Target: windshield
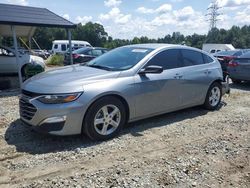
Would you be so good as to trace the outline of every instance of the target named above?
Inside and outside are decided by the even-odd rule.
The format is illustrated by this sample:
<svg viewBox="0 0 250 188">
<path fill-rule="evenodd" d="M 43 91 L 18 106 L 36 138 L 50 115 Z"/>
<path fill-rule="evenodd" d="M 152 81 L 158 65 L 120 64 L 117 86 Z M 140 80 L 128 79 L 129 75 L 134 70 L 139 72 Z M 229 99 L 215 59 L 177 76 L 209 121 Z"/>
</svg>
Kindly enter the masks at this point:
<svg viewBox="0 0 250 188">
<path fill-rule="evenodd" d="M 106 69 L 112 71 L 118 71 L 127 70 L 131 68 L 135 65 L 141 60 L 148 54 L 154 50 L 152 49 L 146 48 L 126 47 L 120 47 L 122 48 L 117 48 L 93 60 L 88 63 L 87 62 L 87 66 Z"/>
</svg>

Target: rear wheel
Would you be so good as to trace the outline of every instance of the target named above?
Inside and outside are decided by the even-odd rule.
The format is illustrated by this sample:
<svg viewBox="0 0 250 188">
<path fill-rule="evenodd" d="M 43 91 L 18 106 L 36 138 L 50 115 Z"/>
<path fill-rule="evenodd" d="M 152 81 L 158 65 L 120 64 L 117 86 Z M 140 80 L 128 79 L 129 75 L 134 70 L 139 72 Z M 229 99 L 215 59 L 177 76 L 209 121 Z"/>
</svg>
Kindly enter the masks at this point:
<svg viewBox="0 0 250 188">
<path fill-rule="evenodd" d="M 232 78 L 232 82 L 235 84 L 240 84 L 242 81 L 241 80 L 233 79 Z"/>
<path fill-rule="evenodd" d="M 216 82 L 212 84 L 209 89 L 207 93 L 206 98 L 204 105 L 205 108 L 209 110 L 213 110 L 217 109 L 217 108 L 221 101 L 222 93 L 222 88 L 221 84 L 220 84 Z"/>
<path fill-rule="evenodd" d="M 123 104 L 118 98 L 114 97 L 104 97 L 95 102 L 88 110 L 84 120 L 84 131 L 87 135 L 89 137 L 93 140 L 106 140 L 114 137 L 119 133 L 126 121 L 126 112 L 125 108 Z"/>
</svg>

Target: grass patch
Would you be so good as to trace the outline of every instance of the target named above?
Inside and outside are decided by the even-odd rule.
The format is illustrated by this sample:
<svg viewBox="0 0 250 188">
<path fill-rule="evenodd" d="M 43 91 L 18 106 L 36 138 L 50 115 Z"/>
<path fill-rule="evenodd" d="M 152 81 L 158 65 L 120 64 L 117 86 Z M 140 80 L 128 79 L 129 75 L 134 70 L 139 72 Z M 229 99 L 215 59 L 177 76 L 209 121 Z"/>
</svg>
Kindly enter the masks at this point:
<svg viewBox="0 0 250 188">
<path fill-rule="evenodd" d="M 60 54 L 55 54 L 51 56 L 47 59 L 47 63 L 45 63 L 49 66 L 63 66 L 64 64 L 63 65 L 64 57 L 64 56 Z"/>
</svg>

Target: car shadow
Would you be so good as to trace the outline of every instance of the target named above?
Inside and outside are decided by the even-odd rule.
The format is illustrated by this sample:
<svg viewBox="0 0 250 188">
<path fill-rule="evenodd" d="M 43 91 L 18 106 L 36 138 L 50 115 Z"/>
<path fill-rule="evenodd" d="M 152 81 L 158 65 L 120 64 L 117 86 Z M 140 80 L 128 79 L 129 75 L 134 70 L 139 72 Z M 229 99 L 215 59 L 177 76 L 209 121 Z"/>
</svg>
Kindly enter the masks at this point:
<svg viewBox="0 0 250 188">
<path fill-rule="evenodd" d="M 230 88 L 237 89 L 245 91 L 250 91 L 250 82 L 241 82 L 243 83 L 236 84 L 232 83 L 230 84 Z"/>
<path fill-rule="evenodd" d="M 101 144 L 103 142 L 95 142 L 89 139 L 85 136 L 80 135 L 74 136 L 58 136 L 46 135 L 38 133 L 23 124 L 23 123 L 19 118 L 17 120 L 11 123 L 7 129 L 5 133 L 5 137 L 6 142 L 10 145 L 15 146 L 17 152 L 23 152 L 33 154 L 42 154 L 54 152 L 67 151 L 72 151 L 78 148 L 86 148 L 97 145 Z M 130 134 L 135 137 L 143 136 L 143 131 L 156 127 L 166 127 L 176 122 L 180 122 L 186 119 L 190 119 L 196 117 L 206 115 L 208 111 L 200 107 L 191 108 L 158 116 L 127 124 L 120 135 L 120 136 Z M 218 111 L 223 105 L 227 105 L 225 103 L 220 103 L 222 104 L 218 107 Z"/>
</svg>

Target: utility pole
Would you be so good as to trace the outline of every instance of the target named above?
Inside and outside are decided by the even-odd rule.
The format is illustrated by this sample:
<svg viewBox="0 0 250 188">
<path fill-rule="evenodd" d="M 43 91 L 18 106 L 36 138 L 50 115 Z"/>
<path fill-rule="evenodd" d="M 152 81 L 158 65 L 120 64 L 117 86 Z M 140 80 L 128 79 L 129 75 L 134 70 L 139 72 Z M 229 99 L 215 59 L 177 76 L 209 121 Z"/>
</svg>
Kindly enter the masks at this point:
<svg viewBox="0 0 250 188">
<path fill-rule="evenodd" d="M 216 28 L 217 21 L 219 20 L 218 17 L 218 16 L 223 14 L 219 13 L 219 9 L 222 8 L 218 6 L 218 4 L 217 0 L 213 0 L 211 4 L 207 9 L 207 14 L 205 15 L 209 18 L 206 20 L 210 22 L 210 26 L 209 30 L 212 30 L 210 29 Z"/>
</svg>

